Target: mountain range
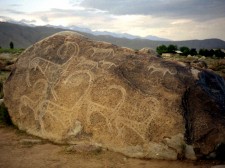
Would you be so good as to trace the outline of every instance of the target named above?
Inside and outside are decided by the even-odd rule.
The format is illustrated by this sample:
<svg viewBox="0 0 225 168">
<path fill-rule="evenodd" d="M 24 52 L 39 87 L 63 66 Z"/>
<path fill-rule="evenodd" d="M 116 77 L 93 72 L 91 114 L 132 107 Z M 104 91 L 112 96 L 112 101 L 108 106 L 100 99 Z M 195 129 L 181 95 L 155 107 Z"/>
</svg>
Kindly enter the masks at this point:
<svg viewBox="0 0 225 168">
<path fill-rule="evenodd" d="M 88 33 L 95 35 L 107 35 L 118 38 L 136 39 L 144 39 L 148 40 L 163 41 L 172 41 L 169 39 L 163 38 L 151 35 L 149 35 L 145 37 L 144 37 L 133 35 L 126 33 L 116 33 L 105 31 L 94 31 L 88 28 L 83 28 L 75 26 L 69 26 L 67 27 L 61 26 L 45 25 L 48 27 L 58 28 L 65 29 L 69 29 L 75 31 L 81 32 Z"/>
<path fill-rule="evenodd" d="M 135 49 L 140 49 L 146 47 L 155 49 L 158 45 L 167 45 L 171 44 L 179 46 L 177 47 L 186 46 L 192 48 L 201 49 L 199 48 L 211 49 L 220 48 L 225 49 L 225 41 L 218 39 L 195 40 L 177 41 L 170 41 L 167 39 L 161 38 L 154 36 L 148 36 L 144 38 L 137 36 L 129 35 L 131 34 L 121 33 L 122 34 L 116 33 L 95 31 L 85 28 L 80 28 L 75 26 L 69 27 L 57 27 L 49 25 L 45 26 L 33 26 L 23 25 L 5 22 L 0 22 L 0 46 L 8 49 L 11 40 L 16 48 L 26 48 L 31 45 L 40 40 L 55 33 L 62 31 L 75 31 L 91 39 L 99 41 L 104 41 L 112 43 L 116 45 L 127 47 Z"/>
</svg>

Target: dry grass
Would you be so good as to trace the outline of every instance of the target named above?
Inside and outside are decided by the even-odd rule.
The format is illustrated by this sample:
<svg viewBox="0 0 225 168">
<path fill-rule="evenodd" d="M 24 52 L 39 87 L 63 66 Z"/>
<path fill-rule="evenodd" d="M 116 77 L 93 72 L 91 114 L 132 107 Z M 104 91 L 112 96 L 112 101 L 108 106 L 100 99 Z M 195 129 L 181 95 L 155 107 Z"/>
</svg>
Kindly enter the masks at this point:
<svg viewBox="0 0 225 168">
<path fill-rule="evenodd" d="M 163 59 L 169 60 L 185 62 L 191 62 L 199 60 L 203 61 L 208 65 L 208 69 L 210 69 L 214 71 L 216 73 L 222 76 L 223 77 L 225 77 L 225 59 L 212 58 L 208 58 L 206 57 L 205 59 L 201 59 L 201 56 L 188 57 L 184 56 L 175 56 L 173 57 L 165 58 Z"/>
</svg>

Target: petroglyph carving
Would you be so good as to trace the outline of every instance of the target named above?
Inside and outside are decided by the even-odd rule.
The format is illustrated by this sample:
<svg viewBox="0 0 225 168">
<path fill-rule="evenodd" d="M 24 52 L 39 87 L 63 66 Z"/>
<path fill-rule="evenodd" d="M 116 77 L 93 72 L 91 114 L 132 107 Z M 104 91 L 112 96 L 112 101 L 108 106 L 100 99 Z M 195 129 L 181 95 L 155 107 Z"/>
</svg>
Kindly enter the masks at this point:
<svg viewBox="0 0 225 168">
<path fill-rule="evenodd" d="M 162 82 L 164 79 L 166 75 L 167 74 L 171 74 L 169 75 L 173 76 L 177 74 L 177 72 L 175 69 L 173 73 L 170 69 L 162 67 L 158 65 L 154 65 L 152 64 L 147 67 L 148 69 L 149 72 L 150 70 L 150 75 L 154 75 L 155 76 L 154 80 L 150 79 L 152 80 L 147 80 L 152 84 L 151 87 L 158 87 L 161 82 L 162 84 Z M 163 76 L 160 76 L 161 75 Z"/>
<path fill-rule="evenodd" d="M 75 72 L 67 77 L 63 83 L 64 83 L 67 88 L 70 85 L 74 87 L 84 87 L 84 83 L 88 84 L 87 85 L 85 89 L 83 89 L 83 91 L 81 95 L 78 95 L 81 97 L 78 97 L 76 102 L 74 102 L 74 104 L 72 108 L 67 110 L 72 111 L 77 107 L 80 107 L 83 102 L 87 100 L 90 92 L 91 91 L 94 78 L 94 77 L 93 73 L 88 70 L 79 70 Z M 76 92 L 76 91 L 77 90 L 73 91 Z"/>
<path fill-rule="evenodd" d="M 57 96 L 54 90 L 55 85 L 57 84 L 59 80 L 58 76 L 62 74 L 63 72 L 63 67 L 54 63 L 39 57 L 35 57 L 30 63 L 29 67 L 31 70 L 34 69 L 34 71 L 39 70 L 45 77 L 45 78 L 49 85 L 49 87 L 54 98 L 57 99 Z M 30 79 L 30 73 L 28 72 L 26 79 L 27 85 L 30 86 L 31 86 Z"/>
<path fill-rule="evenodd" d="M 61 58 L 64 59 L 68 57 L 69 57 L 69 58 L 78 56 L 78 55 L 80 51 L 79 45 L 77 43 L 71 42 L 67 42 L 62 45 L 60 47 L 57 51 L 57 55 Z"/>
<path fill-rule="evenodd" d="M 96 103 L 91 100 L 90 99 L 89 94 L 92 88 L 92 83 L 94 79 L 94 75 L 88 70 L 78 70 L 72 74 L 67 77 L 63 83 L 67 85 L 80 86 L 82 83 L 81 79 L 76 76 L 80 75 L 84 75 L 88 76 L 89 80 L 89 82 L 88 80 L 89 85 L 81 96 L 71 109 L 66 108 L 62 106 L 60 106 L 53 102 L 48 100 L 40 101 L 39 100 L 35 101 L 31 100 L 30 98 L 26 96 L 22 96 L 21 101 L 20 113 L 23 115 L 22 108 L 22 106 L 27 106 L 31 109 L 33 110 L 35 117 L 36 120 L 40 122 L 41 127 L 45 132 L 45 124 L 43 120 L 43 117 L 47 114 L 54 118 L 59 118 L 56 111 L 66 112 L 67 114 L 71 114 L 70 118 L 76 119 L 78 114 L 74 114 L 73 112 L 77 107 L 81 106 L 82 103 L 87 102 L 88 108 L 86 116 L 86 120 L 89 126 L 90 125 L 91 125 L 90 119 L 93 114 L 96 113 L 100 114 L 102 116 L 106 119 L 108 128 L 109 128 L 109 131 L 112 131 L 112 126 L 117 120 L 119 111 L 123 104 L 124 104 L 126 96 L 126 91 L 122 86 L 116 85 L 112 85 L 108 87 L 108 90 L 113 90 L 113 89 L 117 90 L 121 92 L 121 96 L 120 100 L 117 105 L 113 108 L 109 107 L 107 107 L 98 103 Z M 104 110 L 108 111 L 107 115 L 105 114 L 100 111 Z M 73 120 L 71 120 L 67 122 L 71 124 L 72 124 Z M 59 121 L 58 122 L 63 126 L 65 125 Z"/>
<path fill-rule="evenodd" d="M 92 47 L 91 50 L 93 50 L 93 54 L 90 56 L 92 57 L 96 55 L 104 56 L 104 58 L 113 57 L 114 57 L 114 50 L 112 49 L 108 49 L 98 48 Z"/>
<path fill-rule="evenodd" d="M 23 97 L 22 95 L 20 99 L 19 114 L 22 116 L 23 115 L 22 106 L 24 106 L 28 107 L 34 111 L 36 111 L 35 109 L 39 108 L 38 106 L 40 102 L 41 100 L 42 102 L 43 97 L 46 94 L 48 86 L 47 81 L 43 79 L 39 79 L 33 86 L 33 90 L 35 93 L 35 91 L 37 92 L 38 91 L 38 96 L 36 96 L 36 100 L 35 101 L 31 100 L 28 96 L 23 95 Z M 35 119 L 38 120 L 38 116 L 37 113 L 34 113 Z M 37 85 L 41 85 L 43 86 L 39 88 L 40 90 L 35 90 L 38 89 Z"/>
<path fill-rule="evenodd" d="M 61 65 L 45 59 L 40 57 L 36 57 L 32 59 L 29 63 L 26 78 L 26 82 L 29 88 L 31 86 L 30 79 L 30 71 L 32 70 L 36 71 L 39 70 L 44 76 L 47 82 L 53 96 L 56 101 L 57 99 L 57 95 L 54 90 L 55 85 L 56 86 L 60 79 L 60 75 L 61 77 L 66 71 L 69 65 L 72 58 L 76 57 L 79 53 L 79 48 L 78 44 L 70 42 L 67 42 L 64 44 L 58 49 L 57 54 L 59 57 L 63 58 L 63 59 L 67 57 L 67 54 L 69 54 L 69 57 L 67 61 Z"/>
<path fill-rule="evenodd" d="M 75 76 L 76 78 L 76 75 L 80 74 L 84 74 L 89 76 L 89 83 L 91 83 L 93 81 L 94 77 L 93 73 L 91 71 L 87 70 L 80 70 L 76 71 L 68 76 L 63 82 L 65 84 L 71 83 L 72 84 L 76 86 L 76 85 L 80 85 L 81 83 L 80 79 L 74 80 L 72 81 L 71 79 Z"/>
<path fill-rule="evenodd" d="M 106 67 L 106 69 L 110 69 L 112 66 L 116 67 L 118 66 L 114 63 L 108 61 L 102 60 L 103 61 L 99 61 L 99 64 L 103 66 L 103 68 Z"/>
<path fill-rule="evenodd" d="M 162 73 L 162 77 L 164 77 L 166 74 L 167 73 L 171 75 L 175 75 L 178 73 L 176 72 L 171 72 L 169 69 L 155 66 L 156 65 L 149 65 L 148 68 L 149 72 L 150 71 L 152 72 L 149 74 L 152 74 L 156 72 L 158 72 Z"/>
<path fill-rule="evenodd" d="M 97 113 L 101 115 L 101 116 L 105 118 L 107 126 L 109 130 L 109 132 L 112 132 L 112 125 L 115 124 L 116 121 L 119 115 L 119 111 L 124 103 L 126 98 L 126 91 L 122 86 L 116 85 L 112 85 L 108 87 L 108 90 L 112 90 L 113 89 L 118 90 L 121 94 L 120 100 L 117 105 L 113 108 L 111 107 L 107 107 L 98 103 L 96 103 L 92 100 L 88 100 L 88 109 L 86 118 L 89 125 L 91 124 L 90 119 L 92 115 L 92 114 Z M 108 111 L 103 113 L 101 111 Z"/>
<path fill-rule="evenodd" d="M 47 114 L 54 118 L 58 118 L 56 111 L 64 111 L 68 114 L 70 114 L 70 118 L 77 118 L 78 114 L 74 114 L 73 111 L 83 103 L 87 101 L 87 108 L 86 119 L 87 125 L 91 125 L 91 117 L 97 114 L 101 115 L 105 120 L 109 132 L 115 132 L 114 128 L 116 128 L 117 136 L 122 136 L 122 132 L 125 127 L 130 129 L 134 131 L 144 142 L 145 140 L 145 133 L 146 129 L 141 129 L 142 131 L 139 130 L 140 127 L 144 128 L 146 124 L 149 124 L 154 113 L 158 109 L 154 109 L 151 111 L 152 115 L 151 117 L 147 117 L 143 122 L 135 121 L 119 115 L 119 111 L 125 102 L 126 98 L 126 90 L 122 86 L 118 85 L 110 85 L 107 90 L 118 90 L 121 94 L 120 100 L 115 107 L 108 107 L 95 102 L 91 100 L 89 95 L 92 88 L 92 84 L 95 78 L 94 74 L 90 71 L 94 68 L 98 68 L 105 65 L 107 70 L 108 69 L 113 66 L 116 67 L 114 63 L 108 61 L 102 60 L 98 62 L 85 59 L 84 57 L 81 57 L 79 63 L 75 65 L 74 69 L 78 69 L 73 73 L 68 75 L 68 77 L 62 82 L 67 86 L 72 85 L 70 86 L 77 87 L 82 84 L 82 80 L 88 80 L 88 86 L 83 93 L 74 104 L 72 108 L 68 108 L 60 106 L 53 102 L 45 100 L 40 102 L 34 101 L 27 97 L 21 97 L 21 105 L 27 106 L 33 110 L 35 115 L 35 119 L 39 121 L 41 126 L 44 131 L 45 125 L 43 119 L 43 117 Z M 45 77 L 47 83 L 47 87 L 50 87 L 53 96 L 57 101 L 57 95 L 54 90 L 55 85 L 56 86 L 60 79 L 53 78 L 54 75 L 62 76 L 63 73 L 66 73 L 67 68 L 66 64 L 60 65 L 56 64 L 52 62 L 39 57 L 36 57 L 31 61 L 29 66 L 31 70 L 39 70 Z M 162 69 L 149 66 L 149 70 L 153 69 L 152 73 L 159 71 L 163 73 L 163 77 L 168 71 L 171 75 L 172 73 L 168 70 L 161 71 Z M 103 53 L 96 49 L 95 52 L 105 54 L 106 52 L 108 57 L 113 52 L 110 50 L 103 50 Z M 133 107 L 133 112 L 140 110 L 137 105 Z M 60 51 L 63 47 L 58 50 L 58 55 L 62 55 L 66 53 Z M 152 100 L 159 108 L 157 100 L 153 99 Z M 74 121 L 72 119 L 67 122 L 71 125 Z M 79 70 L 79 67 L 85 68 L 88 70 Z M 123 128 L 118 127 L 122 124 Z M 63 127 L 64 124 L 59 121 Z M 89 77 L 84 79 L 85 76 Z M 101 112 L 106 111 L 108 112 Z"/>
<path fill-rule="evenodd" d="M 217 94 L 223 98 L 224 80 L 215 82 L 213 73 L 206 71 L 197 71 L 188 67 L 154 57 L 149 57 L 145 54 L 113 45 L 90 40 L 73 32 L 64 32 L 52 36 L 30 47 L 22 53 L 15 67 L 4 87 L 4 102 L 8 108 L 13 121 L 19 128 L 35 135 L 60 143 L 101 143 L 103 147 L 118 151 L 128 156 L 168 159 L 172 154 L 176 160 L 179 151 L 183 151 L 182 145 L 178 144 L 180 150 L 163 143 L 164 136 L 170 138 L 181 133 L 187 139 L 188 143 L 200 148 L 201 151 L 213 151 L 214 145 L 224 141 L 224 125 L 219 119 L 223 110 L 218 101 L 214 97 L 212 88 L 207 86 L 213 86 L 217 83 L 221 86 L 221 90 Z M 214 119 L 211 114 L 204 109 L 213 109 L 218 122 L 210 123 Z M 209 135 L 208 130 L 217 129 L 219 133 L 211 134 L 209 139 L 202 136 Z M 202 77 L 205 82 L 198 84 Z M 203 94 L 208 99 L 201 99 Z M 207 94 L 205 90 L 210 90 Z"/>
<path fill-rule="evenodd" d="M 49 101 L 34 101 L 30 99 L 30 98 L 26 96 L 22 96 L 20 100 L 21 101 L 19 109 L 20 116 L 26 115 L 25 114 L 22 109 L 24 108 L 22 107 L 28 107 L 33 111 L 34 119 L 39 122 L 39 123 L 41 127 L 41 131 L 45 132 L 45 123 L 43 122 L 43 118 L 47 113 L 51 115 L 54 119 L 56 121 L 62 124 L 63 127 L 64 123 L 55 115 L 48 110 Z"/>
<path fill-rule="evenodd" d="M 150 98 L 142 100 L 139 104 L 139 102 L 137 102 L 134 104 L 133 104 L 130 112 L 130 116 L 135 116 L 132 118 L 121 116 L 119 114 L 118 118 L 115 123 L 118 134 L 117 136 L 121 137 L 123 136 L 122 133 L 124 128 L 126 127 L 132 130 L 144 141 L 148 141 L 148 140 L 145 136 L 148 128 L 146 126 L 150 124 L 157 116 L 160 108 L 160 102 L 156 99 L 152 97 L 150 97 Z M 145 108 L 150 104 L 152 105 L 151 108 L 147 109 Z M 146 115 L 147 112 L 150 115 Z M 118 127 L 122 125 L 123 125 L 121 129 L 121 127 Z M 141 111 L 144 110 L 146 111 Z"/>
<path fill-rule="evenodd" d="M 74 67 L 77 69 L 81 68 L 84 69 L 92 70 L 93 69 L 98 68 L 99 64 L 98 62 L 86 59 L 84 57 L 80 57 L 80 62 Z"/>
</svg>

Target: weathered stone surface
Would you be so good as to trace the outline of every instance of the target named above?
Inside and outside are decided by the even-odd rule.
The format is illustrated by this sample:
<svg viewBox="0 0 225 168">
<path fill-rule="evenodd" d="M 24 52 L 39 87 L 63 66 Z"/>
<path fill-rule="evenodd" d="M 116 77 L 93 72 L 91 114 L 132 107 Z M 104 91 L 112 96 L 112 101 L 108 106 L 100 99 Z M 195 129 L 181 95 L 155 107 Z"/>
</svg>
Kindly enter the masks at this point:
<svg viewBox="0 0 225 168">
<path fill-rule="evenodd" d="M 144 54 L 139 54 L 131 49 L 118 47 L 109 43 L 92 41 L 78 34 L 71 32 L 61 32 L 45 39 L 35 44 L 23 52 L 17 62 L 15 67 L 4 86 L 4 100 L 14 123 L 22 130 L 34 135 L 60 143 L 77 144 L 98 144 L 104 148 L 119 152 L 132 157 L 166 159 L 177 159 L 181 156 L 195 159 L 192 148 L 197 152 L 198 156 L 210 154 L 216 145 L 225 141 L 224 107 L 225 89 L 224 80 L 211 72 L 203 71 L 186 66 L 182 63 L 170 62 Z"/>
<path fill-rule="evenodd" d="M 103 150 L 102 149 L 100 146 L 92 145 L 80 144 L 78 145 L 73 145 L 66 148 L 66 151 L 69 152 L 84 153 L 99 153 Z"/>
</svg>

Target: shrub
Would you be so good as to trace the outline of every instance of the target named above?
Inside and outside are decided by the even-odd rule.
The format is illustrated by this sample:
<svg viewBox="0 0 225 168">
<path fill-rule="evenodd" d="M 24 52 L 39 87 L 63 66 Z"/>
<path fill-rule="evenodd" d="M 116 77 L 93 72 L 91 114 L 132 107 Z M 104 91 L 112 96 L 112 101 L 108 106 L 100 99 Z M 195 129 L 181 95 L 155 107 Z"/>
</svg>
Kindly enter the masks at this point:
<svg viewBox="0 0 225 168">
<path fill-rule="evenodd" d="M 215 60 L 217 61 L 213 61 L 211 64 L 210 69 L 214 70 L 215 71 L 219 71 L 223 69 L 225 69 L 225 61 L 223 60 Z"/>
<path fill-rule="evenodd" d="M 4 104 L 4 103 L 0 105 L 0 124 L 12 125 L 12 122 L 7 109 Z"/>
<path fill-rule="evenodd" d="M 158 46 L 156 49 L 157 52 L 160 56 L 162 53 L 166 53 L 167 51 L 167 47 L 164 45 L 160 45 L 162 46 Z"/>
<path fill-rule="evenodd" d="M 10 43 L 10 49 L 14 49 L 14 45 L 12 41 Z"/>
<path fill-rule="evenodd" d="M 181 53 L 182 51 L 182 55 L 187 56 L 190 54 L 190 49 L 188 47 L 184 46 L 180 47 L 180 49 Z"/>
<path fill-rule="evenodd" d="M 192 48 L 190 51 L 190 55 L 193 56 L 197 55 L 198 54 L 195 48 Z"/>
<path fill-rule="evenodd" d="M 170 44 L 167 48 L 167 52 L 171 53 L 175 53 L 176 49 L 177 51 L 177 46 L 175 45 Z"/>
</svg>

